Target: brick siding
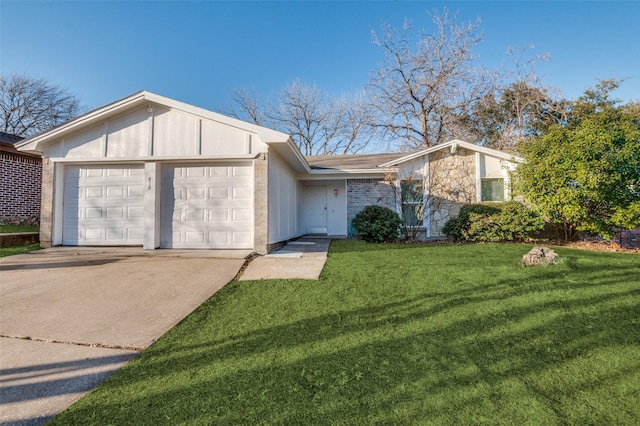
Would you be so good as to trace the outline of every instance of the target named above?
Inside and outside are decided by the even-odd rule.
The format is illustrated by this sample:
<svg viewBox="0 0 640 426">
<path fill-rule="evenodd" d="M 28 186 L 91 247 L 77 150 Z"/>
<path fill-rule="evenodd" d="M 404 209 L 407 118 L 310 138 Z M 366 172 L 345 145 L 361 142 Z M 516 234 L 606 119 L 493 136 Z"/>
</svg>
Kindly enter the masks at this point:
<svg viewBox="0 0 640 426">
<path fill-rule="evenodd" d="M 376 178 L 372 179 L 347 179 L 347 212 L 349 228 L 349 235 L 352 235 L 351 226 L 351 222 L 357 213 L 361 212 L 367 205 L 379 205 L 390 208 L 395 211 L 395 194 L 392 186 L 385 183 L 383 178 Z"/>
<path fill-rule="evenodd" d="M 635 229 L 629 230 L 624 230 L 619 233 L 618 238 L 620 245 L 625 248 L 634 249 L 640 249 L 640 227 Z"/>
<path fill-rule="evenodd" d="M 40 215 L 42 166 L 40 158 L 23 155 L 19 153 L 0 151 L 0 172 L 2 183 L 0 186 L 0 216 L 11 217 L 31 217 Z"/>
</svg>

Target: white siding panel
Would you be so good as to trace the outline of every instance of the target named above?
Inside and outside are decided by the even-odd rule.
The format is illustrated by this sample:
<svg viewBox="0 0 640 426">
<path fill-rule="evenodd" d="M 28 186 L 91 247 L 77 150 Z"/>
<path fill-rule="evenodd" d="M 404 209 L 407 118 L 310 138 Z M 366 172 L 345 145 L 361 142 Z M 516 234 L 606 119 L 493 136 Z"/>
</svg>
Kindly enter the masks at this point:
<svg viewBox="0 0 640 426">
<path fill-rule="evenodd" d="M 274 243 L 296 237 L 302 234 L 299 211 L 302 205 L 300 197 L 299 183 L 296 174 L 284 160 L 274 151 L 270 149 L 269 156 L 268 182 L 269 188 L 269 201 L 268 205 L 269 213 L 269 243 Z"/>
<path fill-rule="evenodd" d="M 97 165 L 71 166 L 66 167 L 64 190 L 62 241 L 63 245 L 141 245 L 143 241 L 143 195 L 144 175 L 142 165 Z"/>
<path fill-rule="evenodd" d="M 480 177 L 490 177 L 495 178 L 504 177 L 505 171 L 502 166 L 502 161 L 498 158 L 494 157 L 484 154 L 480 154 Z"/>
<path fill-rule="evenodd" d="M 108 130 L 107 147 L 107 157 L 114 158 L 140 156 L 147 156 L 149 153 L 149 114 L 145 107 L 130 111 L 125 115 L 109 120 L 107 126 Z"/>
<path fill-rule="evenodd" d="M 249 134 L 241 130 L 208 120 L 203 120 L 202 127 L 202 155 L 240 155 L 249 153 L 248 147 L 249 143 L 248 140 Z"/>
<path fill-rule="evenodd" d="M 100 124 L 81 132 L 75 134 L 65 139 L 62 145 L 62 156 L 69 158 L 94 158 L 103 157 L 104 146 L 103 142 L 104 132 L 104 124 Z"/>
<path fill-rule="evenodd" d="M 164 109 L 160 108 L 156 108 L 154 118 L 154 127 L 153 150 L 154 156 L 160 156 L 165 157 L 169 156 L 192 155 L 197 155 L 199 148 L 199 120 L 194 116 L 177 111 Z"/>
<path fill-rule="evenodd" d="M 161 246 L 167 248 L 207 248 L 248 249 L 253 248 L 253 180 L 251 166 L 247 163 L 232 163 L 234 164 L 163 165 L 162 170 L 161 229 Z"/>
</svg>

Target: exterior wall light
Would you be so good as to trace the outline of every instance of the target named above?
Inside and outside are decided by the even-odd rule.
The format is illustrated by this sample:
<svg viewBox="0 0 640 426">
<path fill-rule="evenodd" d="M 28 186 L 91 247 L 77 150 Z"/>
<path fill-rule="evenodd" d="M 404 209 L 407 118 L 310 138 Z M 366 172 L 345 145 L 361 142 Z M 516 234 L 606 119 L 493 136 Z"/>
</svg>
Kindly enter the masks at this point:
<svg viewBox="0 0 640 426">
<path fill-rule="evenodd" d="M 336 187 L 333 192 L 335 197 L 337 197 L 339 193 L 339 191 Z"/>
</svg>

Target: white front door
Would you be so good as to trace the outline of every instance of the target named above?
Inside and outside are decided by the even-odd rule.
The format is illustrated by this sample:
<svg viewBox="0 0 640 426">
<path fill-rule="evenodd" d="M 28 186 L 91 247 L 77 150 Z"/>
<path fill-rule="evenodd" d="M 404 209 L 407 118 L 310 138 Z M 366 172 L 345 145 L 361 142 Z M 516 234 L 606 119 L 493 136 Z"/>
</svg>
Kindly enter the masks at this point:
<svg viewBox="0 0 640 426">
<path fill-rule="evenodd" d="M 304 187 L 303 208 L 303 213 L 305 229 L 305 233 L 310 234 L 327 234 L 327 185 L 314 186 L 310 185 Z"/>
<path fill-rule="evenodd" d="M 64 184 L 62 244 L 67 245 L 142 245 L 144 224 L 144 169 L 142 165 L 70 165 L 66 167 Z"/>
<path fill-rule="evenodd" d="M 208 248 L 231 249 L 253 249 L 253 189 L 252 166 L 243 164 L 196 164 L 192 165 L 162 165 L 161 226 L 161 248 Z"/>
</svg>

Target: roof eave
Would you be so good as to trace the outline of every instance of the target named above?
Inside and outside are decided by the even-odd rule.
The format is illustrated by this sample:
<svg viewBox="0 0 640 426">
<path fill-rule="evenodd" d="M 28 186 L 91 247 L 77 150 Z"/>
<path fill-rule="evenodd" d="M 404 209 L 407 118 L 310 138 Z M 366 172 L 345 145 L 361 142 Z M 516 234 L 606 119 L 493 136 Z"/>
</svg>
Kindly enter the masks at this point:
<svg viewBox="0 0 640 426">
<path fill-rule="evenodd" d="M 266 140 L 265 143 L 271 148 L 275 149 L 278 154 L 283 157 L 294 170 L 299 173 L 310 173 L 312 169 L 292 139 L 292 138 L 285 134 L 279 132 L 275 132 L 286 136 L 286 140 Z"/>
<path fill-rule="evenodd" d="M 484 153 L 493 156 L 509 161 L 513 161 L 521 163 L 524 162 L 524 159 L 515 155 L 469 143 L 458 139 L 453 139 L 453 140 L 416 152 L 386 163 L 379 165 L 379 167 L 389 167 L 396 166 L 400 164 L 442 149 L 460 146 L 461 147 L 468 150 Z"/>
<path fill-rule="evenodd" d="M 322 175 L 345 174 L 372 174 L 376 173 L 380 174 L 391 173 L 396 173 L 399 169 L 392 167 L 388 167 L 384 168 L 380 167 L 375 168 L 359 169 L 311 169 L 310 174 L 315 175 Z"/>
</svg>

